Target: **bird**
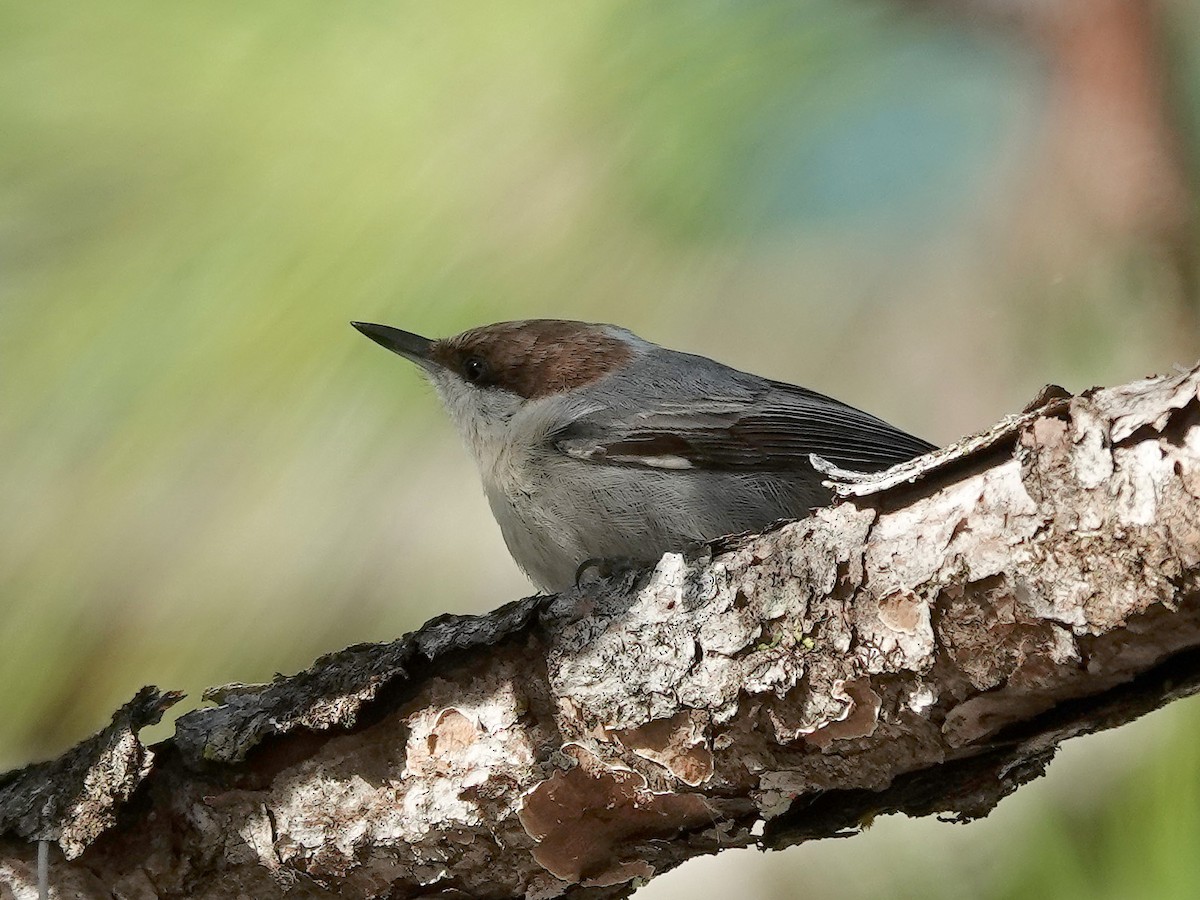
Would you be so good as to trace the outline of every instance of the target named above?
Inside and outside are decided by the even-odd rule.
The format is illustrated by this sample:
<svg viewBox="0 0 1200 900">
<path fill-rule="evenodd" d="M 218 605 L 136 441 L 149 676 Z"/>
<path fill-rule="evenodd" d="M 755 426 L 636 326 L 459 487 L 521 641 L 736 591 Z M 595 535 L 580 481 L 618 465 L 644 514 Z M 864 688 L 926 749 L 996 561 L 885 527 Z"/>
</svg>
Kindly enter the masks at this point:
<svg viewBox="0 0 1200 900">
<path fill-rule="evenodd" d="M 533 319 L 484 325 L 447 338 L 431 339 L 384 324 L 351 322 L 361 334 L 415 364 L 432 385 L 476 463 L 489 505 L 515 563 L 540 590 L 554 594 L 574 587 L 587 564 L 607 560 L 628 566 L 654 564 L 667 552 L 685 550 L 728 535 L 757 532 L 778 521 L 803 518 L 833 499 L 812 461 L 813 454 L 843 469 L 874 473 L 933 450 L 935 446 L 869 414 L 813 390 L 741 371 L 706 357 L 661 347 L 617 325 L 553 319 Z"/>
</svg>

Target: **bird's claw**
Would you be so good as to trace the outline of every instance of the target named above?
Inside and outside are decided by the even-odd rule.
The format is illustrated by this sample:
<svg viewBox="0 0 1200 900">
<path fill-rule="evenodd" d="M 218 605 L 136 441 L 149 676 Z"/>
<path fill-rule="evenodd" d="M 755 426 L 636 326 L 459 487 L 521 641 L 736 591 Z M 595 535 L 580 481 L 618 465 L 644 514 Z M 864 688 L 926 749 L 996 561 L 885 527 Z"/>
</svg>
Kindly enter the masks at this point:
<svg viewBox="0 0 1200 900">
<path fill-rule="evenodd" d="M 641 570 L 646 565 L 643 561 L 627 558 L 613 558 L 591 557 L 580 563 L 575 572 L 575 587 L 581 587 L 584 583 L 585 577 L 590 570 L 594 570 L 596 580 L 608 580 L 633 574 Z"/>
</svg>

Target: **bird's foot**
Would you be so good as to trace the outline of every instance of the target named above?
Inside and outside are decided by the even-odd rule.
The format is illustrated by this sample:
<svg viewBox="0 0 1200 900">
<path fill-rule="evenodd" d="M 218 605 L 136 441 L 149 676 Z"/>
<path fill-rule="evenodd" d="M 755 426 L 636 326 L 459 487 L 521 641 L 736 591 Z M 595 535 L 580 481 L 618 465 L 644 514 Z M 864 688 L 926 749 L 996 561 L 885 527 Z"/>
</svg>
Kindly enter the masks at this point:
<svg viewBox="0 0 1200 900">
<path fill-rule="evenodd" d="M 686 544 L 681 548 L 680 552 L 687 563 L 705 565 L 710 562 L 719 543 L 724 538 L 718 538 L 714 540 L 693 541 Z"/>
<path fill-rule="evenodd" d="M 584 560 L 577 568 L 575 574 L 575 586 L 580 587 L 589 582 L 600 580 L 609 580 L 634 575 L 646 567 L 645 561 L 626 557 L 608 558 L 595 557 Z M 589 577 L 589 573 L 594 573 Z"/>
</svg>

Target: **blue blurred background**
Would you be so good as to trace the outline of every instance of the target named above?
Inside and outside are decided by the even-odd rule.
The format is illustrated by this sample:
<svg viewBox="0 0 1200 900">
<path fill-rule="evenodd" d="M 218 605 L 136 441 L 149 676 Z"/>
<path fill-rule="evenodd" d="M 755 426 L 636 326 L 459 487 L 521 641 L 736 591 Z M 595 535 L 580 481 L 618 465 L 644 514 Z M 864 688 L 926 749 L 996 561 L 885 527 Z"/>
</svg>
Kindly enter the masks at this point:
<svg viewBox="0 0 1200 900">
<path fill-rule="evenodd" d="M 1195 192 L 1200 143 L 1200 0 L 794 0 L 352 3 L 0 2 L 0 769 L 56 753 L 104 723 L 112 710 L 146 682 L 198 693 L 209 683 L 265 680 L 354 641 L 391 639 L 441 611 L 479 612 L 531 591 L 508 558 L 465 453 L 416 373 L 351 330 L 349 319 L 379 320 L 436 337 L 495 320 L 542 316 L 617 322 L 649 339 L 833 394 L 941 443 L 1018 409 L 1050 380 L 1076 390 L 1194 363 L 1198 354 Z M 1184 702 L 1115 733 L 1074 742 L 1044 778 L 971 827 L 883 819 L 863 836 L 764 856 L 744 851 L 694 863 L 650 885 L 638 897 L 1192 897 L 1200 890 L 1200 710 Z"/>
</svg>

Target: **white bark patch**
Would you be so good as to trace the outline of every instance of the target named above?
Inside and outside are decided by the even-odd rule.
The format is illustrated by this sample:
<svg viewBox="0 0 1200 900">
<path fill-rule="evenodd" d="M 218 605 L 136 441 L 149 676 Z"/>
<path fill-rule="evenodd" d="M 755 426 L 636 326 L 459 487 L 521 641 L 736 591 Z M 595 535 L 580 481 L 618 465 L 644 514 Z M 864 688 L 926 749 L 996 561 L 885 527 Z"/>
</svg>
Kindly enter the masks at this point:
<svg viewBox="0 0 1200 900">
<path fill-rule="evenodd" d="M 1115 495 L 1115 512 L 1123 524 L 1131 526 L 1150 526 L 1157 520 L 1160 492 L 1164 482 L 1174 477 L 1173 468 L 1158 442 L 1146 440 L 1127 448 L 1119 448 L 1113 453 L 1116 463 L 1116 476 L 1110 489 Z"/>
<path fill-rule="evenodd" d="M 896 511 L 880 515 L 873 530 L 865 561 L 873 589 L 880 594 L 891 592 L 904 586 L 915 587 L 933 579 L 942 566 L 947 549 L 958 530 L 968 521 L 983 495 L 983 485 L 980 479 L 972 479 L 954 485 Z"/>
<path fill-rule="evenodd" d="M 919 715 L 925 713 L 933 704 L 937 702 L 938 696 L 931 686 L 922 685 L 922 686 L 911 692 L 907 696 L 906 704 L 909 710 Z"/>
<path fill-rule="evenodd" d="M 745 581 L 736 585 L 718 569 L 700 579 L 678 554 L 667 554 L 633 604 L 617 611 L 601 600 L 592 616 L 566 626 L 549 656 L 551 685 L 571 684 L 571 707 L 566 716 L 581 720 L 574 733 L 583 733 L 596 726 L 612 731 L 633 727 L 650 719 L 669 718 L 682 706 L 713 710 L 726 718 L 736 712 L 736 701 L 742 691 L 788 690 L 804 669 L 794 654 L 780 653 L 774 665 L 762 654 L 740 655 L 765 638 L 758 605 L 767 601 L 793 610 L 804 601 L 796 594 L 781 599 L 775 589 Z"/>
<path fill-rule="evenodd" d="M 912 591 L 897 590 L 878 600 L 873 609 L 867 606 L 867 613 L 857 626 L 860 644 L 858 655 L 864 672 L 873 674 L 900 670 L 923 671 L 932 665 L 936 648 L 928 601 Z"/>
<path fill-rule="evenodd" d="M 1073 439 L 1076 446 L 1071 458 L 1075 476 L 1083 488 L 1094 489 L 1104 484 L 1113 473 L 1114 465 L 1107 432 L 1091 408 L 1082 406 L 1073 409 Z"/>
<path fill-rule="evenodd" d="M 403 843 L 419 856 L 428 841 L 434 842 L 428 853 L 449 834 L 473 835 L 495 810 L 514 810 L 519 797 L 481 807 L 479 792 L 495 779 L 506 784 L 529 779 L 535 753 L 529 732 L 520 725 L 525 706 L 511 678 L 476 681 L 469 686 L 438 680 L 430 682 L 430 697 L 455 698 L 455 705 L 425 704 L 404 720 L 375 726 L 389 732 L 383 743 L 393 745 L 399 765 L 369 754 L 360 760 L 354 752 L 338 754 L 338 743 L 359 746 L 360 740 L 348 736 L 331 741 L 328 751 L 300 764 L 279 779 L 268 801 L 274 815 L 278 838 L 274 848 L 283 864 L 297 865 L 302 859 L 307 872 L 345 873 L 359 866 L 359 847 Z M 423 883 L 434 883 L 444 876 L 445 867 L 437 862 L 435 856 L 415 869 Z M 394 772 L 389 778 L 363 778 L 359 769 L 374 770 L 382 766 Z"/>
<path fill-rule="evenodd" d="M 1088 399 L 1111 420 L 1111 437 L 1114 442 L 1122 442 L 1144 426 L 1161 433 L 1174 414 L 1200 399 L 1195 369 L 1166 377 L 1148 378 L 1096 392 Z M 1146 403 L 1147 395 L 1155 396 L 1156 402 Z"/>
<path fill-rule="evenodd" d="M 942 577 L 952 578 L 956 567 L 967 572 L 972 580 L 980 580 L 1000 573 L 1011 567 L 1013 559 L 1027 552 L 1024 548 L 1044 523 L 1045 517 L 1038 514 L 1038 509 L 1022 480 L 1020 461 L 1013 459 L 981 475 L 982 487 L 980 498 L 969 519 L 963 521 L 947 548 Z"/>
<path fill-rule="evenodd" d="M 241 824 L 237 826 L 237 833 L 241 838 L 257 863 L 272 871 L 279 871 L 280 861 L 275 851 L 271 821 L 266 807 L 260 804 L 258 809 L 247 814 Z"/>
<path fill-rule="evenodd" d="M 1192 497 L 1200 500 L 1200 466 L 1196 462 L 1200 457 L 1200 427 L 1188 428 L 1181 446 L 1167 448 L 1167 454 L 1172 464 L 1172 468 L 1178 475 L 1183 489 Z"/>
</svg>

